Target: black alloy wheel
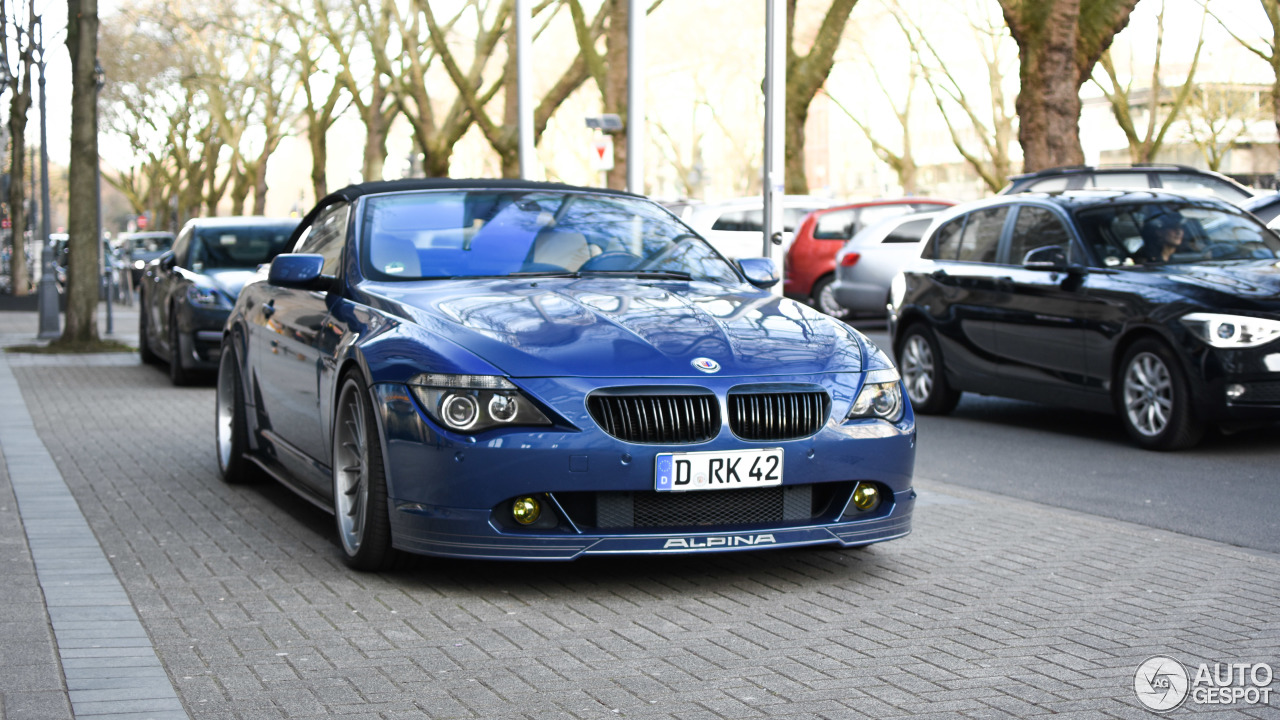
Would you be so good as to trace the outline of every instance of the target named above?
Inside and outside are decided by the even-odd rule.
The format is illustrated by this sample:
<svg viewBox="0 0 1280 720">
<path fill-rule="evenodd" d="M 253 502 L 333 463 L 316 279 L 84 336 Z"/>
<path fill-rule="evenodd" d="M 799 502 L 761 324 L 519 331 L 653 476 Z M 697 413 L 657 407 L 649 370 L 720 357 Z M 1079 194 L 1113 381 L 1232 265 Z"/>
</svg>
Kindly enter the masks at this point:
<svg viewBox="0 0 1280 720">
<path fill-rule="evenodd" d="M 1174 450 L 1192 447 L 1202 439 L 1206 426 L 1194 411 L 1190 386 L 1179 360 L 1167 344 L 1155 338 L 1142 338 L 1128 348 L 1121 361 L 1113 389 L 1116 409 L 1128 434 L 1141 447 L 1153 450 Z"/>
<path fill-rule="evenodd" d="M 924 323 L 916 323 L 907 328 L 898 346 L 898 365 L 914 411 L 923 414 L 946 414 L 951 412 L 959 401 L 961 393 L 949 387 L 945 375 L 942 355 L 933 332 Z"/>
</svg>

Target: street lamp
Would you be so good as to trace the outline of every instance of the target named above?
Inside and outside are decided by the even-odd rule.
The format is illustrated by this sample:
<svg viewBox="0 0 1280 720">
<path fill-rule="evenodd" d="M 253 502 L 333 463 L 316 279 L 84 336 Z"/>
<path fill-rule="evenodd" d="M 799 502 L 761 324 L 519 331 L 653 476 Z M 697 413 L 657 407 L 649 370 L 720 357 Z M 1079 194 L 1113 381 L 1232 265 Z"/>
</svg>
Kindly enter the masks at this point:
<svg viewBox="0 0 1280 720">
<path fill-rule="evenodd" d="M 39 33 L 34 49 L 39 53 L 39 89 L 41 150 L 41 234 L 43 245 L 41 280 L 38 289 L 39 325 L 38 338 L 56 338 L 61 334 L 57 290 L 55 280 L 54 260 L 50 224 L 50 199 L 47 140 L 46 67 L 46 60 L 43 42 L 43 23 L 41 17 L 37 17 L 36 22 Z"/>
<path fill-rule="evenodd" d="M 106 270 L 106 334 L 113 335 L 113 300 L 114 286 L 110 253 L 110 246 L 103 243 L 103 231 L 104 227 L 101 185 L 101 163 L 100 152 L 95 161 L 95 187 L 97 214 L 97 239 L 100 254 Z M 95 88 L 94 126 L 95 140 L 95 146 L 98 135 L 98 118 L 99 114 L 98 101 L 99 95 L 105 84 L 105 71 L 96 57 L 93 73 Z"/>
</svg>

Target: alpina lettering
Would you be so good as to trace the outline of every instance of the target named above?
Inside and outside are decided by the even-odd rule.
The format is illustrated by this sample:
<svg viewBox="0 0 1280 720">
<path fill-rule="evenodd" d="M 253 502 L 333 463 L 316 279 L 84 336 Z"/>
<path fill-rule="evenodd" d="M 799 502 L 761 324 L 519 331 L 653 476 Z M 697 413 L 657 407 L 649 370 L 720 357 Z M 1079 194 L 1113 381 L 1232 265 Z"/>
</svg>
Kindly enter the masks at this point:
<svg viewBox="0 0 1280 720">
<path fill-rule="evenodd" d="M 665 541 L 664 549 L 697 549 L 722 547 L 748 546 L 777 543 L 773 534 L 762 534 L 760 535 L 748 535 L 721 537 L 697 538 L 672 538 Z"/>
</svg>

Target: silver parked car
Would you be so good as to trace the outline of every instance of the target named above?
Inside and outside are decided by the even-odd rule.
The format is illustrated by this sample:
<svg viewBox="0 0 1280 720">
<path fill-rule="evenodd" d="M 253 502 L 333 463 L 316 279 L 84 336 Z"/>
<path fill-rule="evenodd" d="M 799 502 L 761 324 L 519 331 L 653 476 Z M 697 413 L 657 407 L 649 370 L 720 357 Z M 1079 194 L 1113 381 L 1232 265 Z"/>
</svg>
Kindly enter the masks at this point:
<svg viewBox="0 0 1280 720">
<path fill-rule="evenodd" d="M 930 212 L 891 217 L 871 225 L 856 233 L 836 254 L 836 278 L 832 287 L 836 301 L 853 315 L 885 316 L 891 281 L 908 261 L 920 258 L 923 236 L 939 212 Z"/>
</svg>

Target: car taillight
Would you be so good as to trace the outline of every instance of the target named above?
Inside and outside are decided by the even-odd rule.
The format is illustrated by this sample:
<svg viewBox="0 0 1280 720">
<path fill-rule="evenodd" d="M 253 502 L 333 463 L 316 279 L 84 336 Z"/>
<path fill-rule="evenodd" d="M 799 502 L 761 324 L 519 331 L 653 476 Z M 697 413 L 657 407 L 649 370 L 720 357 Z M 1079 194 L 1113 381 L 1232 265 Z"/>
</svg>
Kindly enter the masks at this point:
<svg viewBox="0 0 1280 720">
<path fill-rule="evenodd" d="M 860 254 L 855 252 L 849 252 L 842 256 L 840 262 L 841 266 L 850 267 L 856 265 L 860 258 Z"/>
</svg>

